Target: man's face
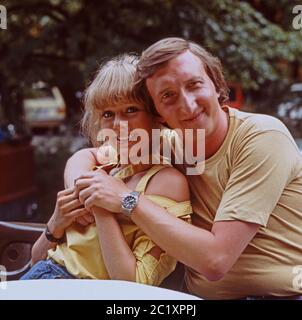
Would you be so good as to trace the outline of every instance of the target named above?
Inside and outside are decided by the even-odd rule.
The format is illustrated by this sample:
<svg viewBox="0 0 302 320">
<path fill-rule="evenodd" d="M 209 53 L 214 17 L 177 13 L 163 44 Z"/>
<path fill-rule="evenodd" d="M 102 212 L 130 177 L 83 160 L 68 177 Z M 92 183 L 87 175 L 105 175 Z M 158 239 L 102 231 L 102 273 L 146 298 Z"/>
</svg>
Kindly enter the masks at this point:
<svg viewBox="0 0 302 320">
<path fill-rule="evenodd" d="M 159 121 L 167 123 L 169 127 L 174 129 L 178 128 L 182 130 L 187 129 L 205 129 L 205 135 L 208 136 L 219 130 L 219 123 L 222 111 L 218 99 L 219 95 L 216 91 L 213 83 L 207 74 L 200 59 L 189 51 L 187 51 L 170 60 L 151 77 L 146 80 L 147 88 L 154 102 L 156 108 L 161 117 Z"/>
</svg>

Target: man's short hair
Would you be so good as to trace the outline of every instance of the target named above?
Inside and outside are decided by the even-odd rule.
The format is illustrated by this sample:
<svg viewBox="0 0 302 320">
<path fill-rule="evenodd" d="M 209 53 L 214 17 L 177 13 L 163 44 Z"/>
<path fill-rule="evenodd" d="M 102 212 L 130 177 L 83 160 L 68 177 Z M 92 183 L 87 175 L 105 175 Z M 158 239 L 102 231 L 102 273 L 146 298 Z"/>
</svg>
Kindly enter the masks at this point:
<svg viewBox="0 0 302 320">
<path fill-rule="evenodd" d="M 223 75 L 221 63 L 219 59 L 211 54 L 197 43 L 180 38 L 172 37 L 170 38 L 165 38 L 155 43 L 145 50 L 143 52 L 137 66 L 136 81 L 137 85 L 141 87 L 145 92 L 145 98 L 150 101 L 147 105 L 151 106 L 151 112 L 158 115 L 151 98 L 146 87 L 146 80 L 150 77 L 167 62 L 188 50 L 200 59 L 204 66 L 206 72 L 212 81 L 219 96 L 218 100 L 221 105 L 230 99 L 228 94 L 229 90 Z"/>
</svg>

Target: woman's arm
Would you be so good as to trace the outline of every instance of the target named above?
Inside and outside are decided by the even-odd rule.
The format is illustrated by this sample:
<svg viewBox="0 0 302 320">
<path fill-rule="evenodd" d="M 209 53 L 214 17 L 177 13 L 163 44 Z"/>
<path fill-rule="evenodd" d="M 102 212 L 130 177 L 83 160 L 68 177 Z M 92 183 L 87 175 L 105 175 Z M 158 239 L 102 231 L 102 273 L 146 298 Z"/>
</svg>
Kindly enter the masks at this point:
<svg viewBox="0 0 302 320">
<path fill-rule="evenodd" d="M 74 186 L 75 180 L 82 174 L 92 170 L 92 169 L 97 163 L 97 148 L 89 148 L 83 149 L 78 151 L 68 159 L 65 169 L 64 174 L 64 182 L 65 188 L 69 188 Z M 88 213 L 76 219 L 76 222 L 83 226 L 89 225 L 94 222 L 93 214 Z"/>
<path fill-rule="evenodd" d="M 177 262 L 175 258 L 169 257 L 149 238 L 142 232 L 138 232 L 138 236 L 135 240 L 136 245 L 132 248 L 129 247 L 114 214 L 104 210 L 104 209 L 95 207 L 93 210 L 95 214 L 95 219 L 97 227 L 100 245 L 105 265 L 110 278 L 114 280 L 122 280 L 142 283 L 152 285 L 160 285 L 164 278 L 170 274 L 175 268 Z"/>
<path fill-rule="evenodd" d="M 73 186 L 74 186 L 74 181 L 82 174 L 92 170 L 92 169 L 97 163 L 97 148 L 86 148 L 88 149 L 83 149 L 78 151 L 68 159 L 67 163 L 65 168 L 64 175 L 65 188 L 69 188 Z"/>
<path fill-rule="evenodd" d="M 135 255 L 131 250 L 126 240 L 116 219 L 115 215 L 99 207 L 94 207 L 93 210 L 95 217 L 96 225 L 102 254 L 107 271 L 111 279 L 118 280 L 133 281 L 133 282 L 137 281 L 145 283 L 154 284 L 153 282 L 149 283 L 147 275 L 141 276 L 141 275 L 145 268 L 144 263 L 144 257 L 141 259 L 137 259 Z M 159 247 L 154 244 L 149 251 L 144 253 L 159 261 L 160 257 L 163 252 Z M 177 262 L 173 260 L 173 265 L 169 270 L 173 270 Z M 146 241 L 141 241 L 140 245 L 146 246 Z M 138 280 L 137 274 L 141 274 Z M 141 272 L 137 272 L 140 267 Z M 147 242 L 151 242 L 148 238 Z M 161 277 L 156 277 L 157 279 Z"/>
<path fill-rule="evenodd" d="M 93 207 L 93 211 L 95 218 L 102 255 L 108 272 L 111 279 L 125 280 L 130 281 L 138 281 L 150 284 L 159 284 L 174 268 L 176 264 L 176 260 L 169 257 L 165 259 L 164 267 L 160 265 L 160 259 L 161 255 L 164 251 L 148 238 L 146 235 L 142 234 L 139 241 L 136 239 L 137 244 L 135 248 L 129 248 L 124 236 L 114 214 L 111 213 L 99 207 Z M 171 199 L 179 202 L 189 200 L 189 189 L 186 181 L 181 174 L 177 172 L 175 182 L 178 182 L 177 192 L 170 192 L 165 188 L 161 189 L 162 178 L 153 177 L 152 181 L 146 190 L 146 194 L 155 194 L 163 196 L 169 195 Z M 151 266 L 157 265 L 152 272 L 146 271 Z M 159 275 L 153 274 L 151 280 L 149 275 L 155 272 L 160 273 Z M 135 253 L 131 250 L 135 250 Z"/>
<path fill-rule="evenodd" d="M 81 204 L 77 197 L 76 193 L 74 188 L 70 188 L 65 190 L 58 193 L 56 204 L 54 212 L 47 225 L 50 232 L 55 238 L 59 239 L 63 237 L 66 228 L 70 226 L 74 221 L 77 218 L 88 212 L 84 209 L 86 208 L 81 208 Z M 51 242 L 45 237 L 45 230 L 32 247 L 32 258 L 31 263 L 34 264 L 40 260 L 46 259 L 48 250 L 56 247 L 56 242 Z"/>
<path fill-rule="evenodd" d="M 93 210 L 102 254 L 106 268 L 111 279 L 131 281 L 135 281 L 136 260 L 124 237 L 124 236 L 118 223 L 115 216 L 102 208 L 94 207 Z"/>
<path fill-rule="evenodd" d="M 48 250 L 53 249 L 56 247 L 56 243 L 55 242 L 51 242 L 47 239 L 45 235 L 45 231 L 44 231 L 34 244 L 32 248 L 31 255 L 31 265 L 33 265 L 39 261 L 47 258 L 47 254 Z"/>
</svg>

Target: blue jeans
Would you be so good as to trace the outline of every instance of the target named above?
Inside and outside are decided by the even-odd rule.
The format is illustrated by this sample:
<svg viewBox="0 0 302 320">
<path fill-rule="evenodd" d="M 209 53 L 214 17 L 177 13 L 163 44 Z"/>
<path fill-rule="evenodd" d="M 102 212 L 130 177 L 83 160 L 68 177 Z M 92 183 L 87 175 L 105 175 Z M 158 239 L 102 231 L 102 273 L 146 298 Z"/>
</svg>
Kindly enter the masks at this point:
<svg viewBox="0 0 302 320">
<path fill-rule="evenodd" d="M 38 262 L 25 274 L 19 279 L 22 280 L 44 279 L 77 279 L 67 271 L 66 268 L 58 264 L 54 261 L 51 259 L 47 259 L 49 260 L 42 260 Z"/>
</svg>

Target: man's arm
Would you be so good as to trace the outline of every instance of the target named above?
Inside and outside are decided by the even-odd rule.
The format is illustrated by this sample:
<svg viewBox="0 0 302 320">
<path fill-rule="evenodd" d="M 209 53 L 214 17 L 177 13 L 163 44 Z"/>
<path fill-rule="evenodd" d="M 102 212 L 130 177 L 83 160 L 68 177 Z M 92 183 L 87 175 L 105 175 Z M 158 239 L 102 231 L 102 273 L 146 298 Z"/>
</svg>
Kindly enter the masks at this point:
<svg viewBox="0 0 302 320">
<path fill-rule="evenodd" d="M 210 280 L 218 280 L 224 276 L 230 269 L 239 257 L 242 252 L 257 232 L 259 225 L 257 224 L 239 221 L 229 221 L 215 222 L 210 232 L 189 224 L 171 215 L 163 208 L 153 202 L 143 195 L 141 195 L 137 206 L 132 215 L 132 220 L 163 250 L 183 263 L 193 268 L 205 276 Z M 79 197 L 82 203 L 89 207 L 94 206 L 101 206 L 113 212 L 120 212 L 120 195 L 124 194 L 130 191 L 124 183 L 102 172 L 88 174 L 82 179 L 77 181 L 77 187 L 86 187 L 87 189 L 82 190 Z M 148 190 L 150 194 L 158 194 L 159 190 L 164 190 L 165 196 L 173 199 L 178 192 L 182 194 L 178 196 L 188 197 L 183 199 L 179 198 L 178 201 L 183 201 L 189 197 L 189 191 L 185 194 L 180 186 L 179 178 L 168 170 L 163 170 L 157 176 L 162 176 L 160 185 L 155 179 L 151 180 Z M 87 192 L 94 195 L 88 198 Z M 106 184 L 106 188 L 101 187 Z"/>
<path fill-rule="evenodd" d="M 214 223 L 211 232 L 189 224 L 172 216 L 165 210 L 141 195 L 139 203 L 132 215 L 133 222 L 139 226 L 150 238 L 155 240 L 158 246 L 164 249 L 167 253 L 183 263 L 193 268 L 206 277 L 209 281 L 216 281 L 222 278 L 228 272 L 257 232 L 260 225 L 239 221 L 222 221 Z"/>
<path fill-rule="evenodd" d="M 88 149 L 83 149 L 78 151 L 68 159 L 65 169 L 64 174 L 64 178 L 65 188 L 69 188 L 73 186 L 74 186 L 74 182 L 79 176 L 88 171 L 91 171 L 93 167 L 97 164 L 97 148 L 86 148 Z"/>
<path fill-rule="evenodd" d="M 277 130 L 272 130 L 245 136 L 240 142 L 231 173 L 215 216 L 215 221 L 210 232 L 195 226 L 185 224 L 179 220 L 175 220 L 164 211 L 149 201 L 145 197 L 141 197 L 138 205 L 133 214 L 133 221 L 149 235 L 152 239 L 156 239 L 156 243 L 177 259 L 196 270 L 210 280 L 219 280 L 229 271 L 257 232 L 260 226 L 265 226 L 292 174 L 293 165 L 299 156 L 297 148 L 287 136 Z"/>
<path fill-rule="evenodd" d="M 240 141 L 239 151 L 234 160 L 233 170 L 221 199 L 211 231 L 204 230 L 195 226 L 190 225 L 168 214 L 168 212 L 142 195 L 137 206 L 132 215 L 132 220 L 160 247 L 170 255 L 196 270 L 210 280 L 219 280 L 228 272 L 257 232 L 260 225 L 265 226 L 292 174 L 292 169 L 296 161 L 301 161 L 297 148 L 285 134 L 274 130 L 258 134 L 249 135 Z M 131 191 L 125 184 L 100 171 L 98 180 L 100 185 L 107 188 L 98 188 L 98 193 L 83 201 L 80 193 L 80 200 L 89 208 L 95 200 L 99 200 L 97 205 L 113 212 L 120 212 L 121 195 Z M 89 175 L 76 182 L 84 187 L 89 186 L 89 180 L 95 177 Z M 170 176 L 162 182 L 168 191 L 174 184 Z"/>
</svg>

